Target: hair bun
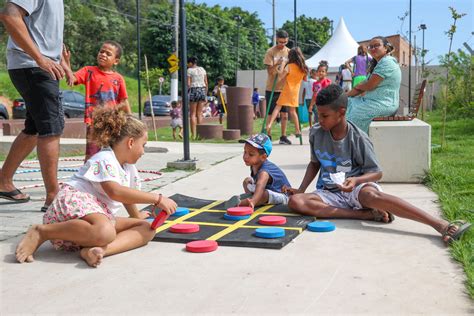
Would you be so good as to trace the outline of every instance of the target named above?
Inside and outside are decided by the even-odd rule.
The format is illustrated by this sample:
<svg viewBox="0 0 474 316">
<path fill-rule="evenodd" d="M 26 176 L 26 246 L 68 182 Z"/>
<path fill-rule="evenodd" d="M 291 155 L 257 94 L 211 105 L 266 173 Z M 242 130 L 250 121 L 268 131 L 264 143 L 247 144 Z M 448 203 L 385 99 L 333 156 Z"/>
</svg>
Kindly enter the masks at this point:
<svg viewBox="0 0 474 316">
<path fill-rule="evenodd" d="M 324 60 L 321 60 L 319 63 L 320 66 L 328 66 L 328 61 Z"/>
</svg>

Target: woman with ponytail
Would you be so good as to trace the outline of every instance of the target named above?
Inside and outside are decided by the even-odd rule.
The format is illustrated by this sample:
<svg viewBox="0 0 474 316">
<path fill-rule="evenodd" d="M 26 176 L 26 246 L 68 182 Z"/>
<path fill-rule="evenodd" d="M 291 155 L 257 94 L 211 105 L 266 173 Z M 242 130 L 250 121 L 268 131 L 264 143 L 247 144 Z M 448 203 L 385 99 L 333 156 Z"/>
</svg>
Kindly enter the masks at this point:
<svg viewBox="0 0 474 316">
<path fill-rule="evenodd" d="M 376 117 L 393 115 L 397 110 L 399 106 L 399 92 L 401 81 L 401 72 L 400 67 L 396 59 L 392 57 L 393 47 L 384 37 L 379 36 L 372 38 L 368 46 L 369 51 L 373 58 L 370 63 L 369 68 L 369 76 L 367 80 L 355 86 L 352 90 L 348 92 L 349 100 L 347 118 L 366 133 L 368 133 L 370 123 Z"/>
</svg>

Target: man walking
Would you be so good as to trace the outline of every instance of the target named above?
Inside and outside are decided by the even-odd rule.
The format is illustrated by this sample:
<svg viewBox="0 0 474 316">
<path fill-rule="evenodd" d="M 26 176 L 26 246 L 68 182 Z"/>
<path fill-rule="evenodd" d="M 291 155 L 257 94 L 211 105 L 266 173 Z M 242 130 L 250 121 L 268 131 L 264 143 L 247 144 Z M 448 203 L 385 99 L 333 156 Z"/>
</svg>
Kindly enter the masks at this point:
<svg viewBox="0 0 474 316">
<path fill-rule="evenodd" d="M 271 115 L 276 105 L 276 103 L 284 86 L 286 74 L 288 71 L 286 65 L 288 61 L 288 54 L 290 49 L 287 46 L 289 37 L 287 32 L 283 30 L 279 30 L 276 34 L 276 45 L 268 49 L 264 58 L 264 63 L 266 66 L 268 75 L 266 85 L 265 97 L 267 101 L 267 106 L 269 106 L 269 115 Z M 281 135 L 279 143 L 291 145 L 291 141 L 287 138 L 286 133 L 288 117 L 288 111 L 286 105 L 280 110 Z M 273 85 L 276 76 L 278 75 L 271 104 L 268 104 L 270 98 Z"/>
<path fill-rule="evenodd" d="M 0 20 L 4 25 L 9 36 L 7 47 L 7 68 L 12 82 L 26 103 L 26 110 L 25 129 L 16 137 L 0 172 L 0 198 L 6 199 L 20 203 L 29 201 L 30 197 L 16 189 L 13 183 L 13 176 L 21 163 L 36 146 L 46 190 L 46 200 L 45 205 L 41 210 L 45 211 L 47 206 L 51 203 L 58 191 L 57 172 L 59 152 L 59 140 L 64 128 L 64 116 L 59 97 L 59 80 L 64 77 L 64 70 L 60 64 L 63 45 L 64 13 L 63 0 L 39 0 L 35 1 L 21 0 L 9 0 L 0 14 Z"/>
</svg>

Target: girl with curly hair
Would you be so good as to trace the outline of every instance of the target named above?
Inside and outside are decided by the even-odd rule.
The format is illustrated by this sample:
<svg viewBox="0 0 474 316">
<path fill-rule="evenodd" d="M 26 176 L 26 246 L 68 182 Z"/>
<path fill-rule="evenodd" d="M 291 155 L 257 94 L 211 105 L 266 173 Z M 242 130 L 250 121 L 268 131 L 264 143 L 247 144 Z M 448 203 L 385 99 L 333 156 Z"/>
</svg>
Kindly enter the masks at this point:
<svg viewBox="0 0 474 316">
<path fill-rule="evenodd" d="M 170 214 L 175 213 L 177 205 L 174 201 L 160 194 L 140 191 L 140 180 L 135 164 L 144 153 L 144 149 L 147 139 L 147 129 L 142 122 L 118 109 L 97 108 L 93 114 L 93 138 L 102 149 L 88 160 L 70 180 L 64 184 L 43 217 L 43 225 L 32 225 L 16 249 L 16 260 L 21 263 L 33 261 L 33 254 L 43 242 L 49 239 L 56 249 L 79 251 L 82 258 L 89 266 L 96 267 L 102 262 L 103 257 L 123 252 L 146 245 L 156 233 L 144 219 L 149 216 L 149 212 L 139 212 L 136 203 L 153 204 Z M 121 217 L 115 216 L 123 205 L 130 217 Z"/>
</svg>

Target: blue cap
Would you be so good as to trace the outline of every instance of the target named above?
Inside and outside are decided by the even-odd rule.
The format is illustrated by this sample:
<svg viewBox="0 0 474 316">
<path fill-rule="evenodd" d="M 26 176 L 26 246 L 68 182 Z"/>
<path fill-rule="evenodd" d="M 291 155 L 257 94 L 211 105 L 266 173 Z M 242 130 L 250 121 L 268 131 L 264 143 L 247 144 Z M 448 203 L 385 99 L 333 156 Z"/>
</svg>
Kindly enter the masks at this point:
<svg viewBox="0 0 474 316">
<path fill-rule="evenodd" d="M 241 141 L 247 143 L 254 147 L 258 149 L 263 149 L 267 155 L 268 156 L 269 156 L 272 150 L 272 143 L 270 139 L 266 134 L 260 133 L 252 136 L 246 140 Z"/>
</svg>

